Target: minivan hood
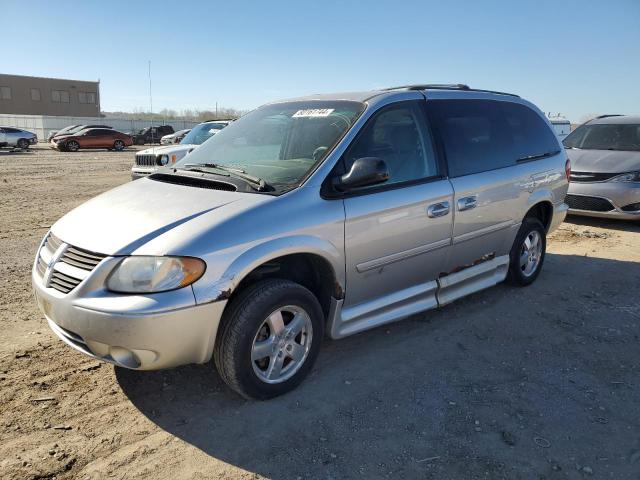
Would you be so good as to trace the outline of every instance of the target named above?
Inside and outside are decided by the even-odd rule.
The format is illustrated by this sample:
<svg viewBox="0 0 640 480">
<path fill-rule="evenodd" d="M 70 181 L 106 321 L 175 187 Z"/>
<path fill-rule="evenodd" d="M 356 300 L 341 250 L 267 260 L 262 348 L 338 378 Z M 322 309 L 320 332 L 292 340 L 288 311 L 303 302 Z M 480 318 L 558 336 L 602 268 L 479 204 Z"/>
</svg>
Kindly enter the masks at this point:
<svg viewBox="0 0 640 480">
<path fill-rule="evenodd" d="M 144 178 L 121 186 L 97 196 L 68 213 L 52 226 L 52 232 L 64 242 L 94 252 L 108 255 L 129 254 L 141 246 L 176 227 L 204 214 L 211 214 L 221 207 L 231 203 L 254 202 L 263 195 L 224 191 L 171 184 Z"/>
<path fill-rule="evenodd" d="M 640 152 L 625 151 L 592 150 L 570 149 L 566 150 L 571 163 L 571 170 L 578 172 L 607 173 L 622 173 L 640 170 Z"/>
</svg>

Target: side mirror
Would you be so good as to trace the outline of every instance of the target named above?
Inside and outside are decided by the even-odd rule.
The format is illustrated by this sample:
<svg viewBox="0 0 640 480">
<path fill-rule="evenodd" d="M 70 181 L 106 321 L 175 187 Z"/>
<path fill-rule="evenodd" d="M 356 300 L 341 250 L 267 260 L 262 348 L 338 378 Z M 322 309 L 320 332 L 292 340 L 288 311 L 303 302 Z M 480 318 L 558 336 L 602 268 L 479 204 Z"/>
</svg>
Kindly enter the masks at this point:
<svg viewBox="0 0 640 480">
<path fill-rule="evenodd" d="M 336 190 L 343 192 L 355 188 L 374 185 L 382 183 L 388 180 L 389 176 L 389 172 L 385 162 L 381 159 L 376 157 L 364 157 L 356 159 L 353 163 L 349 172 L 339 177 L 334 178 L 333 185 Z"/>
</svg>

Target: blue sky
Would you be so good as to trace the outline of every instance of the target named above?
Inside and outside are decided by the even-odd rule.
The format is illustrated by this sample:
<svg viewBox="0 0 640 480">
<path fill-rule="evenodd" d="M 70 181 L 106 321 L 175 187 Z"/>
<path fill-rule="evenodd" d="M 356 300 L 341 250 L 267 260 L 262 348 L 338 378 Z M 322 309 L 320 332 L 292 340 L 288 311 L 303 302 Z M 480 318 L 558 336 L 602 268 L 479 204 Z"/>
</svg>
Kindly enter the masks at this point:
<svg viewBox="0 0 640 480">
<path fill-rule="evenodd" d="M 217 101 L 221 106 L 250 109 L 268 101 L 310 93 L 368 89 L 383 86 L 427 82 L 466 83 L 474 87 L 514 92 L 532 101 L 545 111 L 561 112 L 574 122 L 592 113 L 640 113 L 640 0 L 576 1 L 387 1 L 241 1 L 214 2 L 55 1 L 2 0 L 2 39 L 12 47 L 11 62 L 2 61 L 0 72 L 101 81 L 102 110 L 148 109 L 147 61 L 152 61 L 154 109 L 212 108 Z"/>
</svg>

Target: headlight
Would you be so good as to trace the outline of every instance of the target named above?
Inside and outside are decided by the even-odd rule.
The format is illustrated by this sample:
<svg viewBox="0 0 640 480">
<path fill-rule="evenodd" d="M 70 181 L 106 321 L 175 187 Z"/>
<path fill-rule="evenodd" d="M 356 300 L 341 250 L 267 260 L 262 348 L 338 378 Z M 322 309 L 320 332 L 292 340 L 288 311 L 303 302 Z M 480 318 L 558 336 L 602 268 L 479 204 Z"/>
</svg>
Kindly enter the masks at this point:
<svg viewBox="0 0 640 480">
<path fill-rule="evenodd" d="M 178 289 L 192 284 L 204 274 L 206 267 L 204 261 L 191 257 L 163 257 L 141 256 L 131 256 L 123 259 L 115 268 L 109 276 L 107 282 L 107 288 L 112 291 L 123 293 L 154 293 Z"/>
<path fill-rule="evenodd" d="M 619 182 L 640 182 L 640 171 L 636 171 L 638 172 L 631 172 L 620 175 L 612 178 L 610 181 Z"/>
<path fill-rule="evenodd" d="M 159 158 L 159 163 L 161 166 L 165 166 L 169 163 L 169 159 L 168 155 L 161 155 Z"/>
</svg>

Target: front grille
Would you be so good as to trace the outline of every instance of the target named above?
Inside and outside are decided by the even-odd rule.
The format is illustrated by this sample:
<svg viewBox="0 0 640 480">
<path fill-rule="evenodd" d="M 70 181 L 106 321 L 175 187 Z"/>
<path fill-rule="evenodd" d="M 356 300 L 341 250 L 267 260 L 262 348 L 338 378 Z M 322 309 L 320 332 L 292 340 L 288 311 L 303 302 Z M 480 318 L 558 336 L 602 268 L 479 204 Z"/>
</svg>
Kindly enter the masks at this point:
<svg viewBox="0 0 640 480">
<path fill-rule="evenodd" d="M 36 270 L 47 286 L 65 294 L 71 291 L 86 278 L 89 273 L 107 256 L 64 243 L 52 233 L 49 233 L 38 255 Z"/>
<path fill-rule="evenodd" d="M 137 154 L 135 157 L 135 161 L 136 165 L 141 166 L 156 166 L 156 155 L 150 154 Z"/>
<path fill-rule="evenodd" d="M 567 194 L 564 202 L 567 203 L 570 209 L 600 212 L 606 212 L 614 210 L 614 206 L 607 200 L 602 198 L 596 197 Z"/>
<path fill-rule="evenodd" d="M 572 171 L 570 175 L 570 181 L 579 183 L 584 182 L 599 182 L 606 181 L 616 176 L 620 175 L 620 173 L 600 173 L 586 172 Z"/>
</svg>

